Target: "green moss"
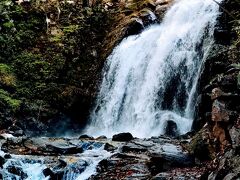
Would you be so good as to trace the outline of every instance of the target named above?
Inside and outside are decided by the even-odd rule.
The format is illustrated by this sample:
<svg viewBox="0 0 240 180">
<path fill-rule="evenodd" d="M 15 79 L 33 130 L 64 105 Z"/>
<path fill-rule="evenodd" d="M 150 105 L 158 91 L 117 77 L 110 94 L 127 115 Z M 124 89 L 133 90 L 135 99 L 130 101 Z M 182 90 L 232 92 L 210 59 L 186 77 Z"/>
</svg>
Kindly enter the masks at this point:
<svg viewBox="0 0 240 180">
<path fill-rule="evenodd" d="M 38 36 L 42 33 L 45 28 L 46 30 L 45 21 L 45 17 L 44 13 L 37 9 L 29 8 L 25 8 L 19 5 L 13 3 L 10 1 L 4 0 L 0 2 L 0 58 L 0 63 L 10 63 L 13 61 L 13 57 L 23 51 L 27 47 L 31 47 L 36 41 Z"/>
<path fill-rule="evenodd" d="M 5 28 L 12 29 L 10 28 L 14 27 L 14 23 L 11 21 L 4 23 L 3 26 Z"/>
<path fill-rule="evenodd" d="M 0 73 L 5 73 L 3 74 L 11 73 L 12 72 L 11 67 L 6 64 L 0 64 Z"/>
<path fill-rule="evenodd" d="M 5 64 L 0 64 L 0 85 L 3 85 L 9 87 L 15 87 L 16 85 L 16 79 L 12 71 L 12 69 L 9 65 Z"/>
<path fill-rule="evenodd" d="M 22 101 L 12 98 L 11 95 L 9 93 L 1 89 L 0 90 L 0 99 L 1 105 L 7 106 L 5 107 L 8 108 L 12 111 L 14 112 L 19 109 L 21 102 Z"/>
<path fill-rule="evenodd" d="M 79 29 L 79 25 L 71 25 L 64 27 L 63 30 L 64 33 L 71 33 L 75 32 Z"/>
</svg>

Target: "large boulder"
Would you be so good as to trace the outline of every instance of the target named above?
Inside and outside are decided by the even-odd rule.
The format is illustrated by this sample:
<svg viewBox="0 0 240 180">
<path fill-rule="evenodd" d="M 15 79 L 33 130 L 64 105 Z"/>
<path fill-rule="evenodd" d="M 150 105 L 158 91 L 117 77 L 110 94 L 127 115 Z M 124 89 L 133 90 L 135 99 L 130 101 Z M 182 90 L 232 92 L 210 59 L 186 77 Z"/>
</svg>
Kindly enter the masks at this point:
<svg viewBox="0 0 240 180">
<path fill-rule="evenodd" d="M 118 148 L 108 143 L 107 142 L 104 146 L 104 150 L 112 152 Z"/>
<path fill-rule="evenodd" d="M 78 138 L 81 139 L 85 139 L 91 140 L 95 139 L 91 136 L 87 135 L 83 134 L 85 135 L 82 135 Z"/>
<path fill-rule="evenodd" d="M 125 37 L 132 35 L 134 35 L 138 34 L 144 29 L 144 25 L 142 19 L 138 18 L 132 18 L 130 23 L 129 23 L 124 36 Z"/>
<path fill-rule="evenodd" d="M 43 170 L 43 173 L 45 177 L 49 177 L 51 179 L 55 178 L 54 177 L 54 172 L 49 168 L 47 168 Z"/>
<path fill-rule="evenodd" d="M 167 122 L 165 128 L 165 135 L 172 137 L 175 137 L 179 135 L 179 133 L 177 125 L 174 121 L 170 120 L 168 121 Z"/>
<path fill-rule="evenodd" d="M 208 125 L 205 125 L 199 132 L 194 135 L 189 144 L 188 147 L 189 152 L 193 154 L 197 161 L 205 161 L 207 160 L 214 159 L 216 155 L 214 149 L 213 139 L 210 128 Z"/>
<path fill-rule="evenodd" d="M 118 133 L 120 134 L 113 135 L 112 140 L 113 141 L 119 141 L 124 142 L 129 141 L 133 139 L 133 137 L 131 133 Z"/>
<path fill-rule="evenodd" d="M 160 155 L 154 155 L 151 157 L 149 162 L 148 165 L 153 175 L 159 172 L 166 171 L 172 168 L 181 167 L 189 167 L 194 165 L 194 161 L 193 157 L 187 154 L 186 155 L 182 154 L 164 154 Z"/>
</svg>

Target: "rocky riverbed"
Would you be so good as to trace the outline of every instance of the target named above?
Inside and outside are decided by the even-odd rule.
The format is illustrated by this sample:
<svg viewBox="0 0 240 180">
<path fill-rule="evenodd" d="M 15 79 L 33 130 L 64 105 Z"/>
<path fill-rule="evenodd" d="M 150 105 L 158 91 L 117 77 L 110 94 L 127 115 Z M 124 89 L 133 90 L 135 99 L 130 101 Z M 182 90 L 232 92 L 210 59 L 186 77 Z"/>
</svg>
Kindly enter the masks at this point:
<svg viewBox="0 0 240 180">
<path fill-rule="evenodd" d="M 96 138 L 90 137 L 86 135 L 79 137 L 58 138 L 52 137 L 40 137 L 32 138 L 23 136 L 21 137 L 15 137 L 9 134 L 1 134 L 1 175 L 3 179 L 82 179 L 158 179 L 180 178 L 190 179 L 198 179 L 207 169 L 196 164 L 194 156 L 187 151 L 182 145 L 188 143 L 190 139 L 172 139 L 165 136 L 155 137 L 144 139 L 133 138 L 130 133 L 117 134 L 111 139 L 103 136 Z"/>
</svg>

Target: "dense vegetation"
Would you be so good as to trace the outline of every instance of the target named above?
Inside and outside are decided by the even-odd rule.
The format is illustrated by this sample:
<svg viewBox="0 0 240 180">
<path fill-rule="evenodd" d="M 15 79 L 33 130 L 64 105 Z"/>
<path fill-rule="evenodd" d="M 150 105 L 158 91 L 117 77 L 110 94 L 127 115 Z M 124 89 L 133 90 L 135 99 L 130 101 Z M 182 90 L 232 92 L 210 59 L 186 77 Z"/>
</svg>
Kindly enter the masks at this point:
<svg viewBox="0 0 240 180">
<path fill-rule="evenodd" d="M 96 94 L 98 85 L 101 78 L 101 73 L 104 61 L 117 43 L 124 37 L 128 35 L 140 32 L 143 27 L 137 20 L 140 16 L 143 20 L 144 24 L 148 25 L 149 8 L 154 8 L 152 1 L 131 1 L 127 4 L 123 4 L 116 2 L 100 1 L 83 1 L 81 0 L 69 1 L 64 0 L 60 1 L 51 0 L 46 2 L 41 0 L 21 1 L 2 0 L 0 3 L 0 107 L 0 129 L 5 129 L 15 122 L 24 129 L 32 127 L 33 130 L 45 130 L 53 124 L 57 127 L 56 123 L 60 123 L 64 122 L 65 127 L 68 116 L 72 120 L 70 129 L 76 126 L 81 127 L 85 123 Z M 66 120 L 61 121 L 62 117 Z"/>
<path fill-rule="evenodd" d="M 111 19 L 108 12 L 104 10 L 100 3 L 96 3 L 91 7 L 85 7 L 77 1 L 76 4 L 67 3 L 67 1 L 45 3 L 39 0 L 18 4 L 8 0 L 4 0 L 0 2 L 0 95 L 1 111 L 0 122 L 4 122 L 8 119 L 16 118 L 25 119 L 27 122 L 27 117 L 31 117 L 37 120 L 45 121 L 56 116 L 61 112 L 68 113 L 76 101 L 81 100 L 82 96 L 90 96 L 92 92 L 90 88 L 95 88 L 96 80 L 96 73 L 99 69 L 101 58 L 99 55 L 101 50 L 101 43 L 106 35 L 107 26 Z"/>
</svg>

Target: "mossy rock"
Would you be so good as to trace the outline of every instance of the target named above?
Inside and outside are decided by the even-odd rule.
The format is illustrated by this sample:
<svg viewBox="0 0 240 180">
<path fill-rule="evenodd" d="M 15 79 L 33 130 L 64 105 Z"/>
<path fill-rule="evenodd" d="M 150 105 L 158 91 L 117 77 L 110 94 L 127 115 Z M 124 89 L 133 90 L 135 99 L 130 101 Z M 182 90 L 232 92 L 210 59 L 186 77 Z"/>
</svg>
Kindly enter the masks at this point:
<svg viewBox="0 0 240 180">
<path fill-rule="evenodd" d="M 213 149 L 213 144 L 211 144 L 212 140 L 211 138 L 210 131 L 205 127 L 204 127 L 193 137 L 187 148 L 189 152 L 195 156 L 195 157 L 201 161 L 209 160 L 214 158 L 215 156 L 214 147 Z"/>
</svg>

